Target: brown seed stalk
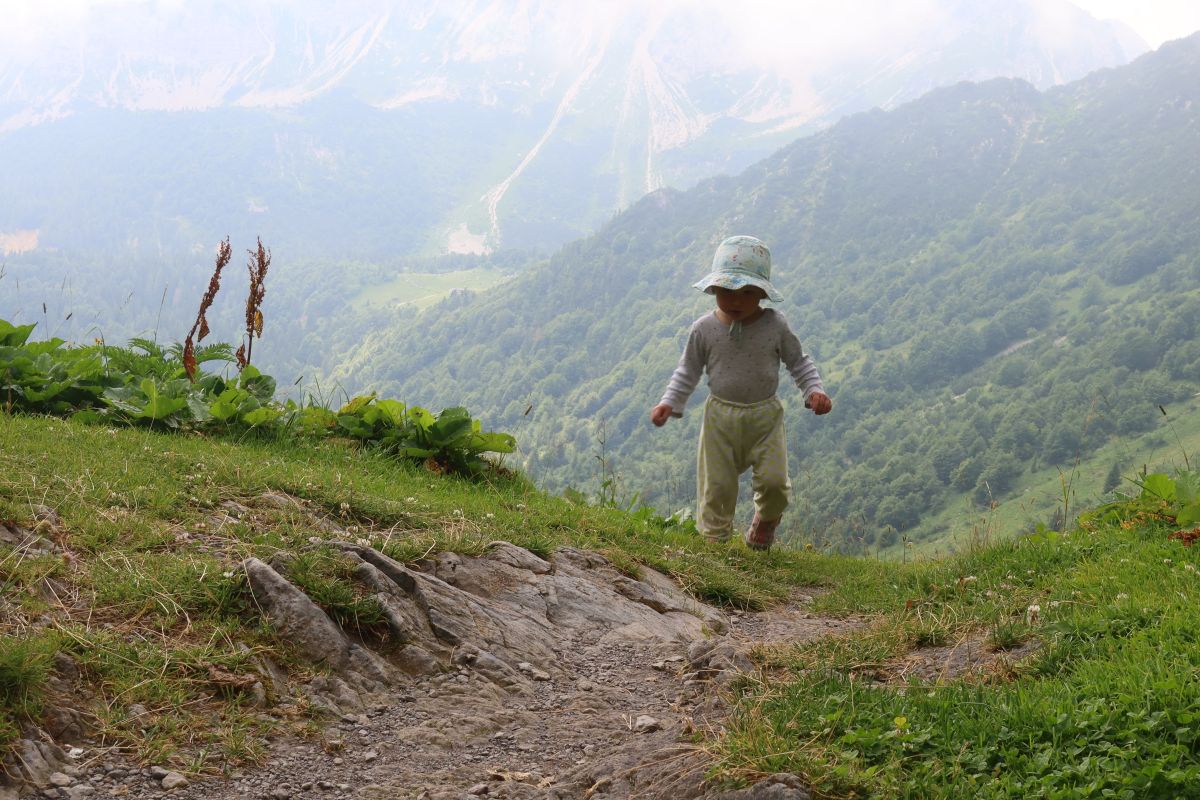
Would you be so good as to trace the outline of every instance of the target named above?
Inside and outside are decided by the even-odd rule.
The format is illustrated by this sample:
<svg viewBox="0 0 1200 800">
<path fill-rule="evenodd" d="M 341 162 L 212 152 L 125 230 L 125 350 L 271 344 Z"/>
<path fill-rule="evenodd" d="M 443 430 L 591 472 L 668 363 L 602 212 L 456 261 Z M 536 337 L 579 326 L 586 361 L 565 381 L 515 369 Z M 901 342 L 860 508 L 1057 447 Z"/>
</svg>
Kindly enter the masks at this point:
<svg viewBox="0 0 1200 800">
<path fill-rule="evenodd" d="M 249 250 L 250 259 L 247 265 L 250 283 L 246 306 L 246 342 L 238 352 L 239 370 L 250 364 L 252 354 L 254 336 L 261 338 L 264 320 L 261 307 L 265 294 L 265 279 L 271 260 L 271 252 L 263 246 L 259 237 L 256 250 Z"/>
<path fill-rule="evenodd" d="M 229 237 L 219 243 L 214 272 L 211 277 L 208 287 L 201 301 L 197 316 L 186 338 L 183 353 L 183 362 L 186 373 L 189 379 L 194 383 L 197 365 L 194 353 L 194 343 L 193 338 L 198 332 L 198 336 L 194 341 L 201 341 L 209 334 L 209 327 L 206 317 L 206 312 L 213 302 L 219 289 L 221 272 L 230 261 L 232 252 Z"/>
</svg>

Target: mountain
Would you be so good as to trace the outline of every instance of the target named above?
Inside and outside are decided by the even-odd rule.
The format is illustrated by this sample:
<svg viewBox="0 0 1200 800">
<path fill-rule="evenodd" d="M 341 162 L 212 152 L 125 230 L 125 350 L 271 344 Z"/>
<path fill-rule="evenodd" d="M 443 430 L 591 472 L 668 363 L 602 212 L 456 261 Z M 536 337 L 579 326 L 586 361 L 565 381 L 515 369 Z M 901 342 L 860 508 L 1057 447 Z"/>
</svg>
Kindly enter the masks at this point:
<svg viewBox="0 0 1200 800">
<path fill-rule="evenodd" d="M 916 7 L 858 0 L 835 12 L 775 5 L 770 9 L 686 0 L 664 4 L 566 4 L 537 0 L 459 0 L 325 4 L 309 1 L 208 5 L 104 3 L 74 18 L 34 16 L 0 34 L 0 247 L 7 254 L 58 250 L 164 258 L 207 251 L 223 236 L 252 240 L 257 233 L 291 256 L 389 258 L 397 254 L 549 247 L 585 235 L 648 192 L 742 169 L 801 134 L 813 132 L 851 112 L 900 104 L 938 86 L 1001 75 L 1025 78 L 1041 88 L 1068 81 L 1100 67 L 1122 64 L 1147 48 L 1129 29 L 1090 16 L 1062 0 L 926 0 Z"/>
<path fill-rule="evenodd" d="M 1179 454 L 1200 423 L 1196 400 L 1200 326 L 1200 161 L 1200 34 L 1118 67 L 1042 93 L 1024 81 L 999 79 L 941 89 L 895 110 L 861 113 L 782 150 L 739 175 L 708 180 L 688 191 L 659 190 L 587 239 L 569 244 L 538 268 L 484 295 L 460 297 L 422 316 L 361 337 L 362 344 L 336 359 L 343 379 L 429 405 L 463 403 L 521 440 L 524 466 L 551 489 L 575 486 L 676 508 L 691 502 L 697 397 L 683 422 L 652 430 L 647 418 L 678 357 L 687 325 L 712 303 L 688 287 L 706 270 L 717 241 L 732 233 L 754 233 L 772 246 L 785 313 L 826 374 L 835 413 L 818 420 L 804 414 L 794 393 L 783 389 L 800 510 L 791 517 L 794 536 L 830 537 L 847 549 L 895 545 L 901 535 L 943 546 L 963 511 L 1005 500 L 999 522 L 1008 530 L 1062 518 L 1081 495 L 1099 496 L 1105 473 L 1130 474 L 1142 464 Z"/>
</svg>

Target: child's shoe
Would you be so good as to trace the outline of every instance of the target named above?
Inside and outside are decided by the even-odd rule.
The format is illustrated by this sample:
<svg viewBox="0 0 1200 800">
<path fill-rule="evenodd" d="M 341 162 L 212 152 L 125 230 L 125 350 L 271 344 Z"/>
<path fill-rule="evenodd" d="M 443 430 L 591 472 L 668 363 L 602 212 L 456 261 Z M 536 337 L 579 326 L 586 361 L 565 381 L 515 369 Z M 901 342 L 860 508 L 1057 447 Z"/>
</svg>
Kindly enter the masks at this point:
<svg viewBox="0 0 1200 800">
<path fill-rule="evenodd" d="M 752 549 L 765 551 L 770 549 L 774 541 L 776 531 L 781 519 L 769 520 L 762 520 L 756 512 L 745 538 L 746 545 Z"/>
<path fill-rule="evenodd" d="M 702 532 L 703 537 L 707 542 L 714 543 L 724 543 L 729 541 L 732 535 L 732 531 L 729 527 L 723 530 L 715 531 L 706 530 Z"/>
</svg>

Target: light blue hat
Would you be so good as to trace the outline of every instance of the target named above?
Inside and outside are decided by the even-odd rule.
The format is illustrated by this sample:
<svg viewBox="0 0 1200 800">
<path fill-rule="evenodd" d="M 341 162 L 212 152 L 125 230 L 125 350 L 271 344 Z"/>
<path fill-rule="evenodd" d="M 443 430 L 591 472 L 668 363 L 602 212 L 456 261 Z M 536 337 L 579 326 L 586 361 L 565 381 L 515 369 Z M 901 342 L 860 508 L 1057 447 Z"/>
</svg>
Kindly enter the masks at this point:
<svg viewBox="0 0 1200 800">
<path fill-rule="evenodd" d="M 739 235 L 727 238 L 720 243 L 714 255 L 711 272 L 701 280 L 694 284 L 694 288 L 711 294 L 714 286 L 736 291 L 746 286 L 754 286 L 763 290 L 769 300 L 782 303 L 783 297 L 770 282 L 771 262 L 770 251 L 762 241 L 752 236 Z"/>
</svg>

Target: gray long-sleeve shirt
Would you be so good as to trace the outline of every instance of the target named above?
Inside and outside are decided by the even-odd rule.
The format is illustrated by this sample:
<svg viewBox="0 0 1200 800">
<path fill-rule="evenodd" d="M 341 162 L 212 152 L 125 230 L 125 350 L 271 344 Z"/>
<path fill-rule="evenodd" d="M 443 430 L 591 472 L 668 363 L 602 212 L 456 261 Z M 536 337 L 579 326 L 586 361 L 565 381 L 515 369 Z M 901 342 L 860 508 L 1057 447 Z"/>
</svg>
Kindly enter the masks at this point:
<svg viewBox="0 0 1200 800">
<path fill-rule="evenodd" d="M 742 324 L 740 337 L 731 336 L 730 326 L 720 321 L 715 312 L 707 314 L 693 323 L 685 349 L 661 402 L 670 405 L 676 414 L 680 414 L 703 374 L 707 372 L 710 392 L 718 398 L 732 402 L 749 404 L 768 399 L 777 392 L 779 379 L 779 364 L 783 364 L 806 399 L 814 392 L 824 390 L 818 370 L 810 357 L 802 351 L 801 344 L 781 313 L 773 309 L 764 309 L 762 315 L 752 322 Z"/>
</svg>

